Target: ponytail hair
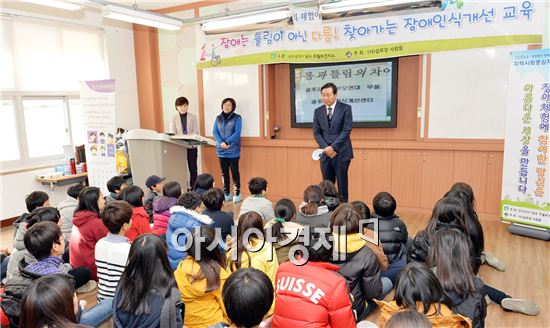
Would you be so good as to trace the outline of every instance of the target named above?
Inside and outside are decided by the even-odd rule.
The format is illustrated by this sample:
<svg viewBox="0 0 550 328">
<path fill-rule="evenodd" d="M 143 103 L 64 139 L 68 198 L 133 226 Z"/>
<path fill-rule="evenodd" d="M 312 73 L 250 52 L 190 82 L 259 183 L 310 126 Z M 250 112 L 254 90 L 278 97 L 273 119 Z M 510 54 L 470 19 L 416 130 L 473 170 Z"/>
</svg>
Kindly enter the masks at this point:
<svg viewBox="0 0 550 328">
<path fill-rule="evenodd" d="M 322 204 L 323 199 L 323 190 L 317 185 L 309 185 L 304 191 L 303 200 L 306 204 L 300 208 L 300 212 L 305 215 L 313 215 L 317 214 L 319 206 Z"/>
<path fill-rule="evenodd" d="M 296 207 L 294 203 L 289 199 L 283 198 L 276 203 L 274 211 L 276 216 L 275 221 L 271 228 L 272 230 L 272 236 L 279 242 L 288 238 L 287 234 L 284 234 L 282 230 L 284 222 L 292 220 L 296 213 Z"/>
</svg>

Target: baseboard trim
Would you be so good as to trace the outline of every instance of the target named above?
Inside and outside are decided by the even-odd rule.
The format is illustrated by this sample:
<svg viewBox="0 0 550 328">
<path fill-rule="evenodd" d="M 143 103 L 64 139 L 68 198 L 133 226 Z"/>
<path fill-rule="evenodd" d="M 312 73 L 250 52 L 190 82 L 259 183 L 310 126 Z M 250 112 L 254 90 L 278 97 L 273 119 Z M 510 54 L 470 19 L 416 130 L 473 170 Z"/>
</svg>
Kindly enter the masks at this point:
<svg viewBox="0 0 550 328">
<path fill-rule="evenodd" d="M 10 226 L 17 220 L 18 216 L 14 216 L 16 217 L 13 217 L 1 220 L 0 223 L 0 228 L 4 228 Z"/>
</svg>

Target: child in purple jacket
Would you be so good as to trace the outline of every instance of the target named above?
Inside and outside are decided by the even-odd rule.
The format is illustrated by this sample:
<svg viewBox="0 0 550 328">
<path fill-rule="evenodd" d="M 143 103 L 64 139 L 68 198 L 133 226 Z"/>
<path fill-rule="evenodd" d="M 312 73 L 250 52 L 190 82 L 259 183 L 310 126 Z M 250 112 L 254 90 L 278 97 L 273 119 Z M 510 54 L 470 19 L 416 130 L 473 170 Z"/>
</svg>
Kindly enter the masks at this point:
<svg viewBox="0 0 550 328">
<path fill-rule="evenodd" d="M 159 235 L 165 235 L 167 227 L 170 216 L 170 208 L 175 205 L 177 205 L 178 199 L 181 196 L 182 190 L 181 186 L 178 182 L 173 181 L 166 183 L 163 187 L 163 195 L 154 199 L 153 204 L 153 233 Z"/>
</svg>

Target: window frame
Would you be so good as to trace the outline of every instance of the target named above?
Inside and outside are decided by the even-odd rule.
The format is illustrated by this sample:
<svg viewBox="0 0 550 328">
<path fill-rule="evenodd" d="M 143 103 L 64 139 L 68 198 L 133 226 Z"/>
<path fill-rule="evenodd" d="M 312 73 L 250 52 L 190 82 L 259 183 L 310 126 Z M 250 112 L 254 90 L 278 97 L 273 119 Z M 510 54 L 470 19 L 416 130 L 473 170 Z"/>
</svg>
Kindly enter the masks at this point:
<svg viewBox="0 0 550 328">
<path fill-rule="evenodd" d="M 36 166 L 51 165 L 57 164 L 65 159 L 64 154 L 50 155 L 31 158 L 29 152 L 25 118 L 23 104 L 23 99 L 31 99 L 35 100 L 46 99 L 52 99 L 54 98 L 63 100 L 63 108 L 65 119 L 65 128 L 69 136 L 69 143 L 74 147 L 74 143 L 72 134 L 71 113 L 69 99 L 80 99 L 79 92 L 4 92 L 1 98 L 4 100 L 12 100 L 14 105 L 16 125 L 16 137 L 18 141 L 19 156 L 19 160 L 2 161 L 0 164 L 2 171 L 28 168 Z"/>
</svg>

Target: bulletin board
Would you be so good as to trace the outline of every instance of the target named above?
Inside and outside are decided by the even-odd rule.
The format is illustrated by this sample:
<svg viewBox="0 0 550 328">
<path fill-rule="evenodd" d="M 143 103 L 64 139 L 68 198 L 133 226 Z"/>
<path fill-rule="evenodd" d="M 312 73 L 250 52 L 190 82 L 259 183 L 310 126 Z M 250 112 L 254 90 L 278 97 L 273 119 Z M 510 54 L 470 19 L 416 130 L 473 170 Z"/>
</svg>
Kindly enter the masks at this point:
<svg viewBox="0 0 550 328">
<path fill-rule="evenodd" d="M 507 88 L 509 65 L 509 54 L 513 51 L 527 50 L 526 44 L 500 47 L 451 51 L 432 53 L 431 58 L 430 90 L 429 95 L 429 111 L 428 138 L 487 139 L 504 139 L 505 131 Z"/>
<path fill-rule="evenodd" d="M 246 137 L 260 137 L 260 114 L 261 110 L 260 105 L 259 76 L 258 65 L 245 65 L 241 66 L 234 66 L 204 69 L 203 74 L 204 105 L 205 133 L 206 136 L 212 136 L 212 129 L 216 116 L 221 113 L 221 103 L 224 98 L 230 97 L 236 100 L 236 113 L 242 116 L 243 124 L 241 136 Z"/>
</svg>

